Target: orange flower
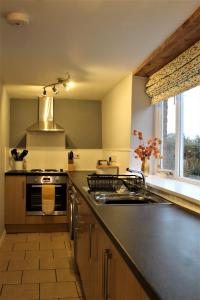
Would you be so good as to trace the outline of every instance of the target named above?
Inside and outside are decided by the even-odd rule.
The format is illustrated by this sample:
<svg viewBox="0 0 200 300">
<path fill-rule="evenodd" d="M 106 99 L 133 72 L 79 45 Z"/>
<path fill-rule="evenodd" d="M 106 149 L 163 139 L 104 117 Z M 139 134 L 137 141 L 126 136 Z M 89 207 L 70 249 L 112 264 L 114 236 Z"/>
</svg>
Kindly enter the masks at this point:
<svg viewBox="0 0 200 300">
<path fill-rule="evenodd" d="M 150 158 L 152 154 L 155 158 L 162 158 L 160 155 L 160 151 L 159 146 L 160 148 L 161 140 L 158 138 L 153 138 L 149 139 L 146 147 L 143 141 L 143 134 L 141 131 L 133 130 L 133 135 L 138 137 L 140 143 L 136 149 L 133 151 L 138 155 L 135 155 L 135 158 L 139 158 L 143 161 L 145 158 L 150 159 Z"/>
<path fill-rule="evenodd" d="M 141 140 L 143 140 L 143 136 L 142 132 L 138 132 L 138 138 Z"/>
<path fill-rule="evenodd" d="M 133 135 L 137 136 L 135 135 L 137 135 L 137 130 L 133 130 Z"/>
</svg>

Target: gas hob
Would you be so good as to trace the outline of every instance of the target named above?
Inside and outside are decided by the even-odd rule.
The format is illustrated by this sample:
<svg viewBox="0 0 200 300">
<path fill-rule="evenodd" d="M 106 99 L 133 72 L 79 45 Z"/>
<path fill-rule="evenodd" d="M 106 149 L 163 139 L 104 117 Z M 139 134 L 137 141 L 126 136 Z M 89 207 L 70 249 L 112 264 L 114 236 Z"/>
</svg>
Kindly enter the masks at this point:
<svg viewBox="0 0 200 300">
<path fill-rule="evenodd" d="M 30 172 L 37 173 L 54 173 L 63 172 L 63 169 L 58 169 L 60 170 L 56 169 L 31 169 Z"/>
</svg>

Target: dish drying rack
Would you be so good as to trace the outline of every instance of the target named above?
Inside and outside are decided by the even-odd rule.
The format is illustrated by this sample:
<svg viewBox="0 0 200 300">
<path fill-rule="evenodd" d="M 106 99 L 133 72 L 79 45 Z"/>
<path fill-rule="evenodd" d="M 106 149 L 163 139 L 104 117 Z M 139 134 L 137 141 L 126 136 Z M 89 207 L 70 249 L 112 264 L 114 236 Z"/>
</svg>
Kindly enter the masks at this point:
<svg viewBox="0 0 200 300">
<path fill-rule="evenodd" d="M 131 192 L 137 192 L 142 189 L 144 189 L 145 185 L 144 178 L 138 174 L 139 175 L 134 174 L 128 175 L 114 175 L 96 174 L 92 174 L 87 176 L 87 179 L 89 188 L 89 192 L 105 191 L 112 192 L 117 192 L 123 185 Z"/>
</svg>

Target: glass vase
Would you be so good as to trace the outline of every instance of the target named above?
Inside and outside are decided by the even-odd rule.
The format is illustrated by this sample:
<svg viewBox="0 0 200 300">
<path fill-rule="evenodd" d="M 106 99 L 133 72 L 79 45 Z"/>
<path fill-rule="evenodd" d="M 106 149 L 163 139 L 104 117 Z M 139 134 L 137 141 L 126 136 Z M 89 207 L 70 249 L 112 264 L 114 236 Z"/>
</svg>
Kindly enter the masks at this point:
<svg viewBox="0 0 200 300">
<path fill-rule="evenodd" d="M 141 168 L 142 173 L 143 171 L 144 176 L 148 176 L 149 174 L 149 161 L 147 157 L 145 157 L 142 161 Z"/>
</svg>

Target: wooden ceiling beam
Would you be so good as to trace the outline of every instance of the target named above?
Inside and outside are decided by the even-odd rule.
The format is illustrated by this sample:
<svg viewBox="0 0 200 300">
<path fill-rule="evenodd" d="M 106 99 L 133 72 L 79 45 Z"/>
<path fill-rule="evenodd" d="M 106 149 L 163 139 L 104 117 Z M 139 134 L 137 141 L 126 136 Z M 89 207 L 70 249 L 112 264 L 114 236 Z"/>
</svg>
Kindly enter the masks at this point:
<svg viewBox="0 0 200 300">
<path fill-rule="evenodd" d="M 133 70 L 133 75 L 145 77 L 148 77 L 160 69 L 190 47 L 196 42 L 200 39 L 200 6 L 178 29 L 161 44 L 158 48 L 153 51 L 147 59 L 134 71 Z"/>
</svg>

